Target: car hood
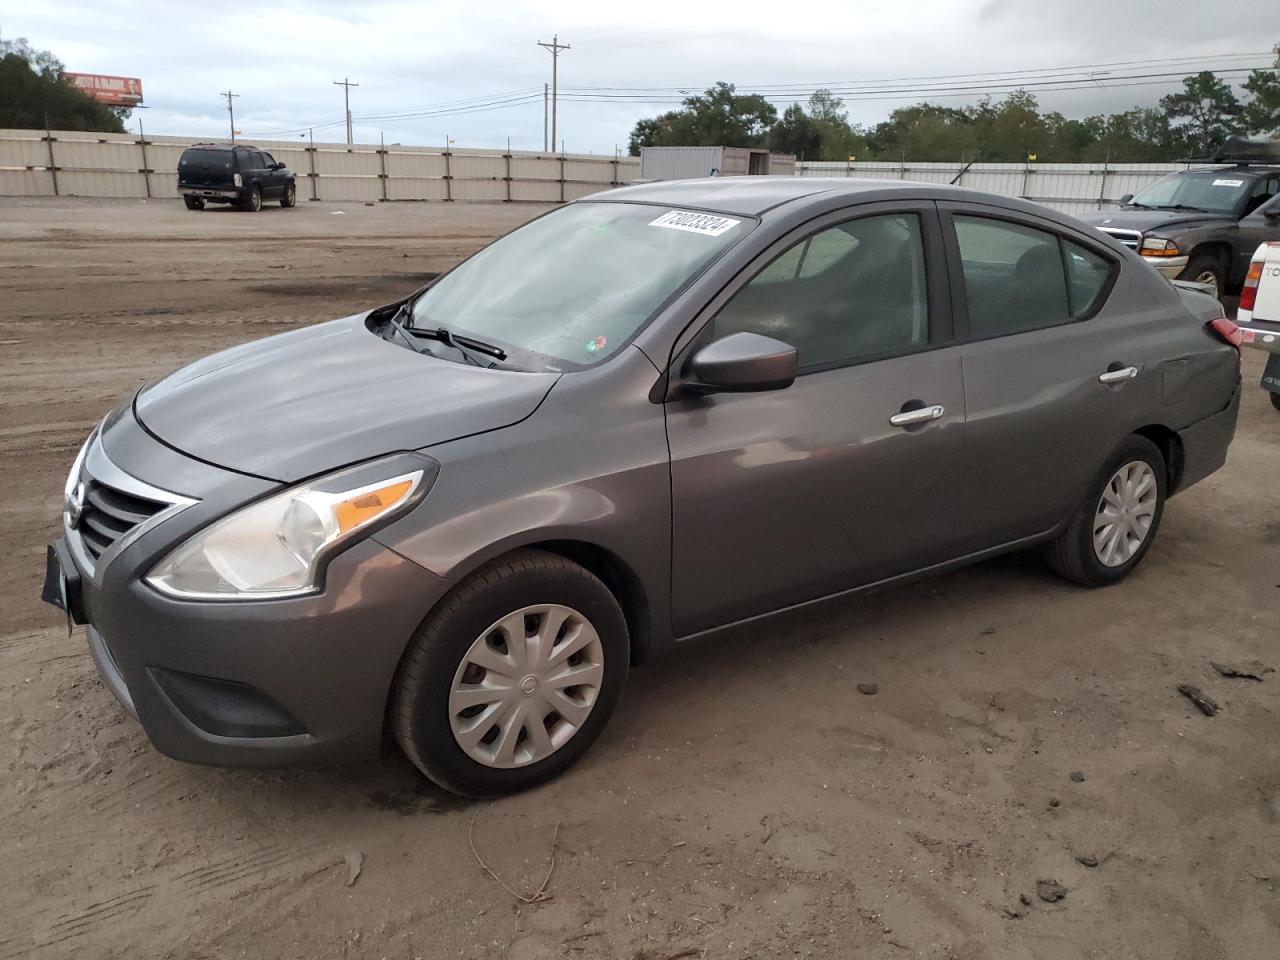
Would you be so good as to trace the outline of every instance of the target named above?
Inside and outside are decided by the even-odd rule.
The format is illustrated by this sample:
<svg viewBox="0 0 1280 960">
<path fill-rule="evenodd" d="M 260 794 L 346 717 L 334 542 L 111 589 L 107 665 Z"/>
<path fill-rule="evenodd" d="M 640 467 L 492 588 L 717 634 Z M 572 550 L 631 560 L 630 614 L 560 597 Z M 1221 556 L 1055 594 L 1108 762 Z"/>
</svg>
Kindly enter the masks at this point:
<svg viewBox="0 0 1280 960">
<path fill-rule="evenodd" d="M 560 375 L 493 370 L 435 358 L 386 341 L 367 330 L 364 314 L 251 342 L 200 360 L 141 390 L 134 402 L 136 416 L 150 433 L 177 450 L 220 467 L 284 482 L 296 481 L 353 462 L 400 450 L 417 449 L 510 425 L 531 415 Z"/>
<path fill-rule="evenodd" d="M 1209 214 L 1192 211 L 1175 211 L 1132 209 L 1100 211 L 1077 215 L 1077 218 L 1090 225 L 1104 230 L 1111 228 L 1145 232 L 1174 225 L 1220 221 L 1230 222 L 1231 218 L 1224 215 Z"/>
</svg>

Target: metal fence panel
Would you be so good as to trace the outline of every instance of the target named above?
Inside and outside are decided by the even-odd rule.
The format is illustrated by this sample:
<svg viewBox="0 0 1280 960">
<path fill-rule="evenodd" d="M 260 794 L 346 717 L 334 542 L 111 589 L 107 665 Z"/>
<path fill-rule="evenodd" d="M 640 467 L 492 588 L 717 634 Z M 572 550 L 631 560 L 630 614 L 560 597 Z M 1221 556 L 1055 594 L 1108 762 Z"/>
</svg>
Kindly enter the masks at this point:
<svg viewBox="0 0 1280 960">
<path fill-rule="evenodd" d="M 1164 175 L 1198 166 L 1185 163 L 1112 164 L 1108 163 L 977 163 L 967 166 L 962 163 L 924 163 L 880 161 L 816 162 L 797 162 L 796 175 L 905 180 L 938 183 L 956 182 L 962 186 L 1000 195 L 1023 198 L 1071 214 L 1117 206 L 1120 195 L 1135 193 Z"/>
<path fill-rule="evenodd" d="M 535 152 L 460 149 L 447 152 L 432 147 L 331 144 L 291 141 L 253 141 L 297 174 L 299 200 L 478 200 L 560 202 L 639 178 L 639 159 L 575 154 L 562 156 Z M 177 197 L 176 176 L 179 157 L 194 139 L 59 131 L 0 130 L 0 195 L 37 197 L 61 194 L 112 197 Z"/>
</svg>

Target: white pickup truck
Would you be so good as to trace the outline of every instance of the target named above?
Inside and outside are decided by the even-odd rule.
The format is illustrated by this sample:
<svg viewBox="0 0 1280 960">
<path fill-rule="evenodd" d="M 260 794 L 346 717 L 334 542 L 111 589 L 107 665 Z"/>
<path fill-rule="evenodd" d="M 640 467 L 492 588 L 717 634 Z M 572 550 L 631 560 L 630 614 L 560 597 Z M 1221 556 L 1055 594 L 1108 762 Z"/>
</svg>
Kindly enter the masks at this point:
<svg viewBox="0 0 1280 960">
<path fill-rule="evenodd" d="M 1271 241 L 1261 244 L 1255 252 L 1248 268 L 1240 298 L 1236 321 L 1244 344 L 1268 351 L 1270 355 L 1261 382 L 1262 387 L 1269 392 L 1272 404 L 1280 411 L 1280 242 Z"/>
</svg>

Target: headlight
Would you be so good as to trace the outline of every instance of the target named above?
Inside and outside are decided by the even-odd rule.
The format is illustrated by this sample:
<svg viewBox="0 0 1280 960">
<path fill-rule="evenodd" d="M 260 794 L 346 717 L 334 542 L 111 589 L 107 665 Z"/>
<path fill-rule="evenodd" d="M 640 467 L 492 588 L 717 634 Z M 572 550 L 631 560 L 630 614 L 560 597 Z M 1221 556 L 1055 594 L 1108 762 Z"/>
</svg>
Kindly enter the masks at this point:
<svg viewBox="0 0 1280 960">
<path fill-rule="evenodd" d="M 434 479 L 439 465 L 425 456 L 405 454 L 306 483 L 243 508 L 190 537 L 155 566 L 145 579 L 148 584 L 165 594 L 184 599 L 227 600 L 282 598 L 318 591 L 324 563 L 342 545 L 375 523 L 388 521 L 418 502 Z M 417 469 L 403 470 L 415 462 L 422 464 Z M 386 467 L 403 471 L 388 476 Z"/>
<path fill-rule="evenodd" d="M 1162 238 L 1147 237 L 1143 239 L 1139 253 L 1144 256 L 1157 257 L 1167 257 L 1178 256 L 1181 252 L 1173 241 Z"/>
</svg>

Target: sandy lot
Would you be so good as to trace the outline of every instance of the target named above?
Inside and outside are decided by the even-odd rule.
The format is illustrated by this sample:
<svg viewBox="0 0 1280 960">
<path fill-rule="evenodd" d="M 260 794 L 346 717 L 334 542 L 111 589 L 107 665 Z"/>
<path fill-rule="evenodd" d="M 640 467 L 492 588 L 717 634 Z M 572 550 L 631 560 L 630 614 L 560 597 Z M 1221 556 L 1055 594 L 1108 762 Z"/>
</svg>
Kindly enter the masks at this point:
<svg viewBox="0 0 1280 960">
<path fill-rule="evenodd" d="M 637 670 L 613 724 L 584 763 L 552 785 L 496 804 L 466 805 L 426 785 L 398 755 L 355 768 L 253 772 L 190 767 L 159 756 L 96 678 L 80 630 L 70 638 L 35 596 L 67 466 L 84 434 L 116 399 L 180 363 L 221 347 L 385 301 L 539 210 L 529 206 L 303 204 L 293 211 L 187 213 L 177 202 L 0 200 L 0 490 L 0 825 L 0 957 L 542 958 L 936 958 L 1260 960 L 1280 956 L 1280 673 L 1259 682 L 1218 677 L 1209 660 L 1280 662 L 1280 524 L 1274 491 L 1280 474 L 1280 418 L 1256 387 L 1261 355 L 1247 357 L 1245 407 L 1227 468 L 1170 503 L 1158 541 L 1138 574 L 1099 593 L 1064 585 L 1026 554 L 784 620 Z M 1224 706 L 1215 718 L 1199 715 L 1174 689 L 1195 682 Z M 544 901 L 524 904 L 479 867 L 476 851 L 510 889 L 529 898 L 554 864 Z M 1062 885 L 1066 898 L 1050 904 L 1036 896 L 1038 880 Z"/>
</svg>

